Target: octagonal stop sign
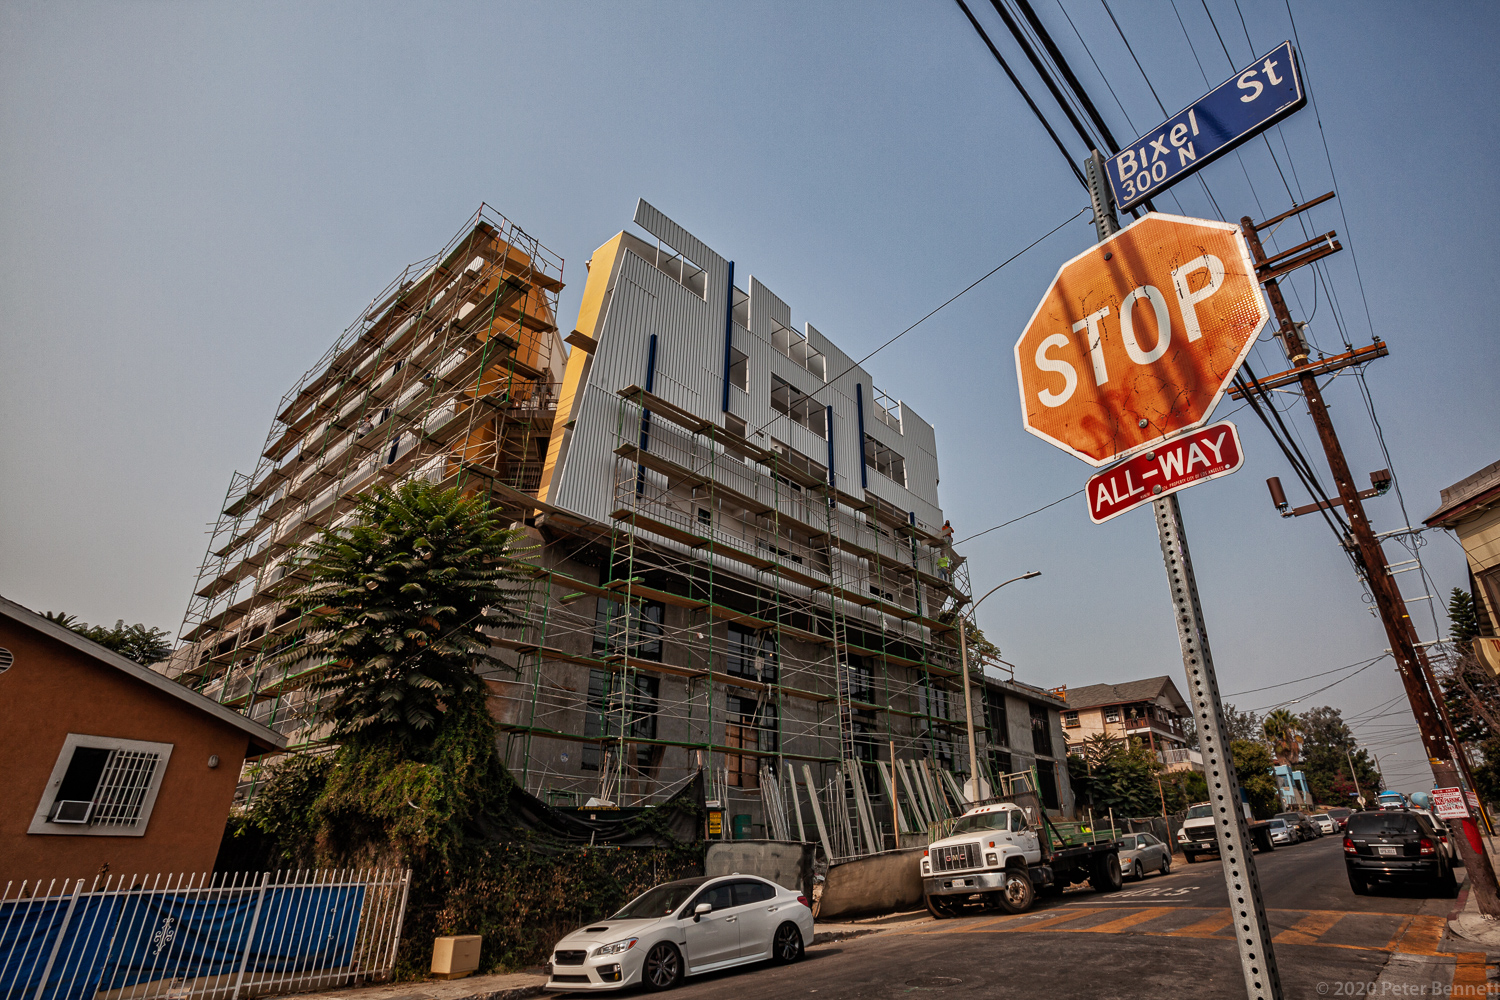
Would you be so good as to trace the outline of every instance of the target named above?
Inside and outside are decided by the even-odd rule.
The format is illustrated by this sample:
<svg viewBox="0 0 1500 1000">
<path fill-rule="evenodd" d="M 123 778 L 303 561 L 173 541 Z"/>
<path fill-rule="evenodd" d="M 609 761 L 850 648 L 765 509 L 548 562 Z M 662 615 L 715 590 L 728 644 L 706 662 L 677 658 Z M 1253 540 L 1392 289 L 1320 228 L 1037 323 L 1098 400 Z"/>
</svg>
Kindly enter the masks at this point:
<svg viewBox="0 0 1500 1000">
<path fill-rule="evenodd" d="M 1160 439 L 1205 423 L 1270 315 L 1240 228 L 1229 223 L 1151 213 L 1064 264 L 1014 347 L 1025 429 L 1097 467 L 1144 449 Z"/>
</svg>

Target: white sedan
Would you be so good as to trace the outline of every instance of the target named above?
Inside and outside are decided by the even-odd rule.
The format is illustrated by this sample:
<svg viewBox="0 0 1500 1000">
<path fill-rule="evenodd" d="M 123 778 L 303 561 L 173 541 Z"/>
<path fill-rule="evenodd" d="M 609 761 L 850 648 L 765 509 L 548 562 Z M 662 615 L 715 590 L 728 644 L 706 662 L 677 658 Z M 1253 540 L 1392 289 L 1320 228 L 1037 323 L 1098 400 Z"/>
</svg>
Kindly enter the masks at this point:
<svg viewBox="0 0 1500 1000">
<path fill-rule="evenodd" d="M 782 964 L 799 960 L 814 934 L 812 913 L 805 896 L 754 876 L 697 877 L 663 884 L 637 897 L 614 915 L 569 934 L 555 945 L 547 989 L 572 991 L 617 989 L 640 983 L 650 990 L 666 990 L 678 984 L 684 977 L 769 959 Z"/>
</svg>

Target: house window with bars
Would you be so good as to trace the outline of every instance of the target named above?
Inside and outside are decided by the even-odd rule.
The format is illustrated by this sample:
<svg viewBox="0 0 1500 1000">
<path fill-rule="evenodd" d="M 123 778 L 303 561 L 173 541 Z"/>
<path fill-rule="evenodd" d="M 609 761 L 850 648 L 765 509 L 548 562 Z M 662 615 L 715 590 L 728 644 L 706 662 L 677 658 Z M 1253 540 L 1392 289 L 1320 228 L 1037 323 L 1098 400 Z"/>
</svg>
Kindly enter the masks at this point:
<svg viewBox="0 0 1500 1000">
<path fill-rule="evenodd" d="M 169 744 L 71 734 L 66 739 L 28 832 L 38 834 L 144 836 L 173 745 Z"/>
</svg>

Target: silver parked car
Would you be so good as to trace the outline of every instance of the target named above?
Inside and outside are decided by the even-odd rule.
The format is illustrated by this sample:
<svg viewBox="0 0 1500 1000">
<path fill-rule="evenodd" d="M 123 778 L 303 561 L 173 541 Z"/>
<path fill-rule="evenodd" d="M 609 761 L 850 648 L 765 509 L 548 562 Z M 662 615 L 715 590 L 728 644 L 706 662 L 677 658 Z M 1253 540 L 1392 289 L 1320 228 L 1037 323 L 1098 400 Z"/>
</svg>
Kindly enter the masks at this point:
<svg viewBox="0 0 1500 1000">
<path fill-rule="evenodd" d="M 1298 837 L 1297 831 L 1286 820 L 1279 818 L 1274 818 L 1268 821 L 1272 844 L 1290 844 L 1295 843 Z"/>
<path fill-rule="evenodd" d="M 1172 849 L 1149 832 L 1125 835 L 1118 841 L 1120 869 L 1127 878 L 1143 879 L 1147 872 L 1158 872 L 1163 875 L 1170 874 Z"/>
<path fill-rule="evenodd" d="M 805 896 L 756 877 L 733 875 L 724 877 L 700 877 L 660 884 L 629 903 L 614 915 L 563 937 L 555 946 L 547 989 L 573 991 L 618 989 L 641 983 L 649 990 L 668 990 L 687 976 L 770 959 L 783 964 L 801 959 L 805 945 L 813 941 L 814 919 Z"/>
</svg>

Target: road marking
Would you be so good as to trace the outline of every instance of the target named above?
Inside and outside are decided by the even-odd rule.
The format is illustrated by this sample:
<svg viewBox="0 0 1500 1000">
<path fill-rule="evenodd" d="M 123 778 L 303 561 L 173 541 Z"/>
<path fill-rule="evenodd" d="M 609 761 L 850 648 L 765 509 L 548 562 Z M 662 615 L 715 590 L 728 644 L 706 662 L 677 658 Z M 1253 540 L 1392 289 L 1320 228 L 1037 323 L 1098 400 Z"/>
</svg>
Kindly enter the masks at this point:
<svg viewBox="0 0 1500 1000">
<path fill-rule="evenodd" d="M 1318 944 L 1318 938 L 1328 931 L 1344 917 L 1345 913 L 1341 911 L 1310 911 L 1307 915 L 1290 928 L 1279 933 L 1273 939 L 1273 944 L 1288 944 L 1311 945 Z"/>
<path fill-rule="evenodd" d="M 1492 994 L 1493 985 L 1488 978 L 1486 965 L 1487 957 L 1485 953 L 1458 953 L 1452 981 L 1452 996 L 1461 996 L 1484 997 Z"/>
<path fill-rule="evenodd" d="M 1232 915 L 1226 909 L 1214 915 L 1171 932 L 1165 932 L 1163 936 L 1204 938 L 1213 936 L 1230 926 L 1233 921 Z"/>
<path fill-rule="evenodd" d="M 1090 911 L 1082 908 L 1059 913 L 1057 916 L 1027 924 L 1017 926 L 1013 928 L 1013 932 L 1027 932 L 1051 928 L 1057 925 L 1089 915 Z"/>
<path fill-rule="evenodd" d="M 1436 950 L 1448 923 L 1445 917 L 1426 915 L 1413 916 L 1408 925 L 1397 932 L 1383 950 L 1398 951 L 1409 954 L 1426 955 L 1448 954 Z"/>
<path fill-rule="evenodd" d="M 1141 910 L 1136 913 L 1121 917 L 1103 924 L 1095 925 L 1074 930 L 1064 927 L 1059 930 L 1077 933 L 1119 933 L 1127 929 L 1154 919 L 1167 913 L 1176 912 L 1173 908 L 1154 907 Z"/>
</svg>

